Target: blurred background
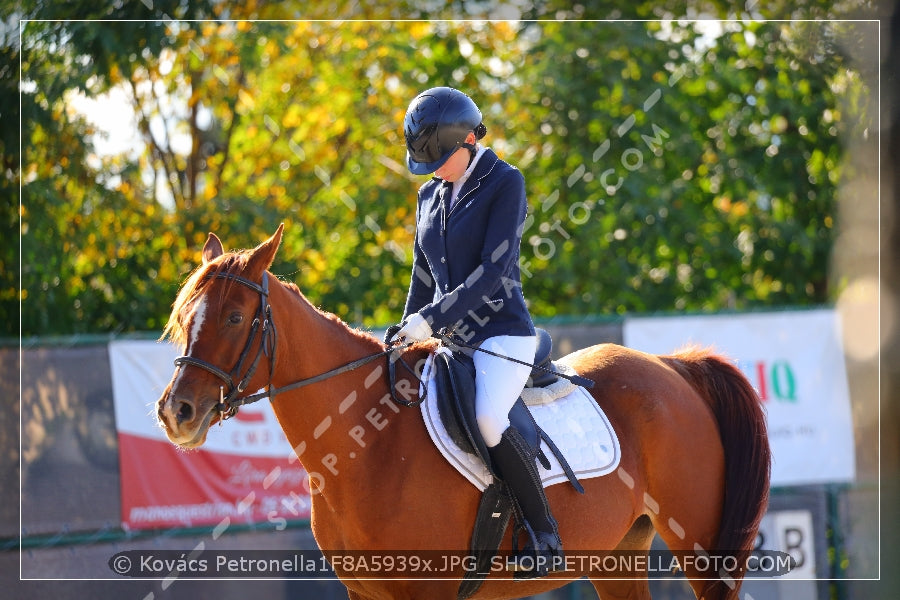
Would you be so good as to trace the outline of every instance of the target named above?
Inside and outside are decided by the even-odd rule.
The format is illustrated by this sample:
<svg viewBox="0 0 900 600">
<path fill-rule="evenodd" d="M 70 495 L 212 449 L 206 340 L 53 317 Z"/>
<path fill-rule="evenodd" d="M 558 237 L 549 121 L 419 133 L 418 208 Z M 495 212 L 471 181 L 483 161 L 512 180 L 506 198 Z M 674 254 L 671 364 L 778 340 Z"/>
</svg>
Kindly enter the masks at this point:
<svg viewBox="0 0 900 600">
<path fill-rule="evenodd" d="M 626 316 L 768 312 L 833 308 L 841 318 L 855 442 L 856 480 L 837 485 L 780 490 L 781 498 L 811 496 L 822 508 L 822 562 L 812 594 L 821 598 L 896 597 L 898 459 L 896 258 L 900 257 L 892 186 L 897 154 L 897 20 L 892 3 L 692 1 L 572 4 L 548 0 L 399 2 L 388 8 L 350 1 L 320 8 L 299 2 L 252 1 L 233 6 L 207 0 L 119 2 L 0 2 L 0 95 L 3 239 L 0 243 L 0 402 L 0 496 L 0 567 L 4 579 L 30 578 L 27 565 L 49 560 L 60 579 L 105 578 L 107 557 L 137 541 L 179 549 L 209 538 L 209 529 L 130 532 L 119 523 L 119 469 L 106 345 L 110 340 L 158 338 L 180 283 L 196 265 L 208 231 L 217 232 L 229 248 L 253 247 L 285 222 L 284 240 L 272 272 L 296 284 L 313 303 L 373 332 L 400 319 L 410 275 L 416 189 L 424 180 L 405 171 L 402 120 L 409 101 L 422 89 L 445 84 L 466 91 L 483 110 L 488 145 L 525 174 L 530 211 L 522 246 L 523 285 L 533 316 L 570 350 L 589 339 L 621 341 L 616 327 Z M 226 597 L 264 588 L 274 597 L 344 597 L 338 584 L 230 582 L 226 584 L 31 581 L 13 583 L 14 597 Z M 251 526 L 229 532 L 231 546 L 263 547 L 271 543 L 271 527 Z M 283 532 L 286 547 L 316 547 L 303 521 Z M 655 585 L 659 597 L 684 597 L 686 586 Z M 552 598 L 593 597 L 577 582 Z M 788 597 L 788 586 L 768 597 Z"/>
</svg>

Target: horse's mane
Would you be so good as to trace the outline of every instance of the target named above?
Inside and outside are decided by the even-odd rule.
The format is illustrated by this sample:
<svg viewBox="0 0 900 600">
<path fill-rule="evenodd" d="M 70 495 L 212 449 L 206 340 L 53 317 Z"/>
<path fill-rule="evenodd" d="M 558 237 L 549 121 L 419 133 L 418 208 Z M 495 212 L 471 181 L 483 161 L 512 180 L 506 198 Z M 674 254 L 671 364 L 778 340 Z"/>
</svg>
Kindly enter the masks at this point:
<svg viewBox="0 0 900 600">
<path fill-rule="evenodd" d="M 159 340 L 167 339 L 179 346 L 184 350 L 188 340 L 188 332 L 185 326 L 185 319 L 189 313 L 186 309 L 206 292 L 219 273 L 240 274 L 245 267 L 250 253 L 249 249 L 226 253 L 218 259 L 201 265 L 194 269 L 182 285 L 175 300 L 167 323 Z M 275 279 L 299 298 L 313 310 L 329 321 L 346 329 L 354 336 L 369 341 L 379 341 L 368 332 L 351 327 L 336 315 L 313 306 L 293 282 L 284 281 Z M 220 293 L 223 298 L 234 283 L 226 279 Z"/>
</svg>

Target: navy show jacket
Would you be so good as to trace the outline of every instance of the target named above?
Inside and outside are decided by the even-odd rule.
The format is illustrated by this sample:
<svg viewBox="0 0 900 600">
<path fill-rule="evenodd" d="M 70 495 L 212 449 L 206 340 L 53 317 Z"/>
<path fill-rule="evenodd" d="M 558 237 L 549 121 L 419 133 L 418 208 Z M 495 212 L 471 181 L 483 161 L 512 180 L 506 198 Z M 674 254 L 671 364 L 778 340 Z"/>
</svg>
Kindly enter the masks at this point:
<svg viewBox="0 0 900 600">
<path fill-rule="evenodd" d="M 535 335 L 535 329 L 523 296 L 519 265 L 520 243 L 527 210 L 523 175 L 519 170 L 502 160 L 491 149 L 486 149 L 460 190 L 458 202 L 450 209 L 452 184 L 435 177 L 421 186 L 418 192 L 413 270 L 403 318 L 418 312 L 428 321 L 434 331 L 449 327 L 466 343 L 477 344 L 496 335 Z"/>
</svg>

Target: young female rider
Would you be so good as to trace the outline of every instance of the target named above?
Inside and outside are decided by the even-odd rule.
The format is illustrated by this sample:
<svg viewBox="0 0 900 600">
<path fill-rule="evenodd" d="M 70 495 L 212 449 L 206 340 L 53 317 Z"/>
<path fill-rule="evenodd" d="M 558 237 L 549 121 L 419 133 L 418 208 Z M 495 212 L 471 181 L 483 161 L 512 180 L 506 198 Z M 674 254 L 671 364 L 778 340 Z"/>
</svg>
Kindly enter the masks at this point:
<svg viewBox="0 0 900 600">
<path fill-rule="evenodd" d="M 478 142 L 486 133 L 480 110 L 466 94 L 448 87 L 436 87 L 420 93 L 410 104 L 404 119 L 408 169 L 415 174 L 435 174 L 418 191 L 413 271 L 402 323 L 388 330 L 388 340 L 423 341 L 435 330 L 448 328 L 468 344 L 525 362 L 533 362 L 536 346 L 535 330 L 523 297 L 519 266 L 519 249 L 526 208 L 523 174 Z M 476 351 L 473 355 L 476 372 L 476 419 L 497 473 L 513 491 L 535 540 L 510 561 L 510 569 L 557 564 L 563 552 L 556 525 L 539 478 L 535 461 L 518 431 L 510 426 L 507 413 L 520 395 L 530 373 L 529 367 Z M 519 576 L 541 576 L 548 572 L 547 568 L 528 571 Z"/>
</svg>

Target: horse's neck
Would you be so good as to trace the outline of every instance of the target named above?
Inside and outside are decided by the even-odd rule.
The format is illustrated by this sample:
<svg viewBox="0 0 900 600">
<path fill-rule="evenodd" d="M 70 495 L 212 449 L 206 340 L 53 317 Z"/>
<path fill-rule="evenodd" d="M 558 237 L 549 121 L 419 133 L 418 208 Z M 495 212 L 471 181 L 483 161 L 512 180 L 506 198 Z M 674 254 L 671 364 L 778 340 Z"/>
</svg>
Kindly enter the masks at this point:
<svg viewBox="0 0 900 600">
<path fill-rule="evenodd" d="M 374 337 L 365 335 L 352 329 L 335 316 L 321 311 L 313 306 L 304 296 L 294 289 L 282 285 L 273 290 L 271 302 L 274 322 L 277 328 L 278 348 L 273 383 L 277 387 L 321 374 L 364 355 L 379 352 L 384 346 Z M 320 396 L 331 388 L 334 381 L 328 380 L 323 384 L 314 384 L 316 397 Z"/>
<path fill-rule="evenodd" d="M 273 406 L 280 423 L 309 477 L 313 508 L 312 518 L 317 541 L 324 548 L 377 548 L 391 540 L 378 538 L 380 530 L 371 523 L 389 523 L 396 519 L 397 493 L 426 483 L 434 470 L 434 452 L 429 450 L 430 442 L 418 409 L 399 406 L 391 399 L 388 379 L 388 359 L 384 356 L 356 369 L 276 397 Z M 295 296 L 290 310 L 278 314 L 279 352 L 276 386 L 283 386 L 298 380 L 323 373 L 352 361 L 381 352 L 385 347 L 377 340 L 353 331 L 336 319 L 325 315 Z M 397 367 L 398 394 L 408 390 L 418 391 L 419 381 L 403 367 Z M 404 353 L 402 359 L 413 369 L 428 355 L 429 347 L 420 347 Z M 273 311 L 278 299 L 272 298 Z"/>
<path fill-rule="evenodd" d="M 369 467 L 370 447 L 378 442 L 377 436 L 400 411 L 400 407 L 389 400 L 385 357 L 320 382 L 278 395 L 273 403 L 274 410 L 288 440 L 311 478 L 311 487 L 329 496 L 352 481 L 360 482 L 356 472 L 365 472 Z M 301 296 L 283 287 L 284 298 L 274 296 L 271 302 L 278 331 L 278 357 L 272 385 L 280 387 L 327 372 L 355 360 L 381 352 L 385 348 L 377 339 L 356 332 L 334 317 L 320 312 Z"/>
</svg>

